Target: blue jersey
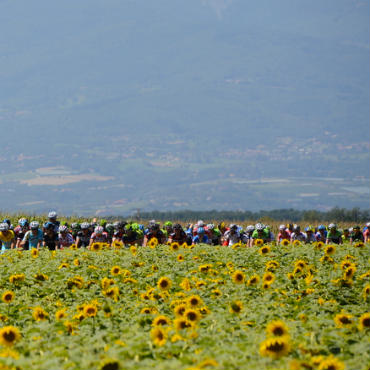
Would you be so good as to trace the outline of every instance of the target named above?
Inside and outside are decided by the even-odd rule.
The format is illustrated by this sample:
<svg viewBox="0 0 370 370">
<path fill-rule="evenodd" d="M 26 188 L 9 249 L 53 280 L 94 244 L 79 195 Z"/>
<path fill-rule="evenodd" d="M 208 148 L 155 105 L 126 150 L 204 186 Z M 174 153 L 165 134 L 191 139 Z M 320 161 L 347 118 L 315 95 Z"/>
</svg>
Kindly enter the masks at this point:
<svg viewBox="0 0 370 370">
<path fill-rule="evenodd" d="M 202 241 L 199 236 L 200 235 L 195 235 L 193 238 L 193 244 L 197 244 L 202 243 L 208 244 L 209 240 L 207 235 L 204 235 Z"/>
<path fill-rule="evenodd" d="M 37 248 L 38 244 L 43 241 L 43 233 L 39 228 L 36 235 L 33 234 L 31 230 L 27 231 L 23 239 L 23 241 L 28 241 L 29 243 L 29 248 Z"/>
</svg>

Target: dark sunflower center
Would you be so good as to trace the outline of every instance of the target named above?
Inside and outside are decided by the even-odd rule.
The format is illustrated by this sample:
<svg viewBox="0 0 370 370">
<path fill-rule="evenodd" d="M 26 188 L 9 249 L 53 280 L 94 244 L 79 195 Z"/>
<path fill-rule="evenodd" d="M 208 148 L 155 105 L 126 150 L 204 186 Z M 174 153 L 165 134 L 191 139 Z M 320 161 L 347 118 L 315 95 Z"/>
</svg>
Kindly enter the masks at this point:
<svg viewBox="0 0 370 370">
<path fill-rule="evenodd" d="M 105 364 L 104 364 L 101 369 L 104 370 L 119 370 L 119 366 L 118 362 L 109 362 Z"/>
<path fill-rule="evenodd" d="M 342 323 L 345 324 L 351 324 L 352 322 L 348 317 L 344 316 L 345 317 L 342 317 L 338 320 Z"/>
<path fill-rule="evenodd" d="M 16 337 L 14 332 L 12 331 L 8 331 L 10 332 L 6 332 L 3 334 L 4 338 L 7 342 L 11 342 L 15 341 Z"/>
<path fill-rule="evenodd" d="M 273 330 L 273 334 L 276 336 L 282 336 L 284 333 L 284 331 L 282 327 L 275 327 Z"/>
<path fill-rule="evenodd" d="M 160 285 L 162 288 L 166 288 L 168 286 L 168 282 L 166 280 L 162 280 L 164 281 L 161 281 Z"/>
<path fill-rule="evenodd" d="M 363 326 L 369 328 L 370 326 L 370 318 L 365 318 L 364 320 L 363 318 L 362 324 Z"/>
<path fill-rule="evenodd" d="M 187 318 L 191 321 L 195 321 L 197 317 L 196 313 L 194 312 L 190 312 L 187 314 Z"/>
<path fill-rule="evenodd" d="M 284 350 L 285 346 L 284 343 L 274 342 L 276 343 L 273 343 L 267 347 L 267 351 L 268 350 L 272 352 L 278 353 Z"/>
</svg>

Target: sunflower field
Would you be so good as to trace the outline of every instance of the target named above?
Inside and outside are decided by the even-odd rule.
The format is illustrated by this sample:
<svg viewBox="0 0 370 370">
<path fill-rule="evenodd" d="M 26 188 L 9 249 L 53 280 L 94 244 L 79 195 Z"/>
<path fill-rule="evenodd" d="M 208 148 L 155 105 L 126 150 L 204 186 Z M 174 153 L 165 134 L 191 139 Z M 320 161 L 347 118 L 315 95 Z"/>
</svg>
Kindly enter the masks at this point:
<svg viewBox="0 0 370 370">
<path fill-rule="evenodd" d="M 185 245 L 154 245 L 146 247 L 101 246 L 93 250 L 75 249 L 54 251 L 44 250 L 20 251 L 12 250 L 0 255 L 1 276 L 0 329 L 0 369 L 100 369 L 105 370 L 144 369 L 273 369 L 370 370 L 370 246 L 359 243 L 355 245 L 326 246 L 319 243 L 312 245 L 265 245 L 250 248 L 237 244 L 233 248 L 203 245 L 189 247 Z"/>
</svg>

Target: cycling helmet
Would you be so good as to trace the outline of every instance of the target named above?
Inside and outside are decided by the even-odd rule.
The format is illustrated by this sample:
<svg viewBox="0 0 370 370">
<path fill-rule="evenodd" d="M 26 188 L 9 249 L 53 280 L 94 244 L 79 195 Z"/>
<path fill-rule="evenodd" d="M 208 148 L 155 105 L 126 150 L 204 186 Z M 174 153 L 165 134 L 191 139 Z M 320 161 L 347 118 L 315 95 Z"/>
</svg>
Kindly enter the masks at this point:
<svg viewBox="0 0 370 370">
<path fill-rule="evenodd" d="M 81 229 L 83 230 L 84 229 L 88 229 L 90 226 L 91 225 L 87 222 L 83 222 L 81 225 Z"/>
<path fill-rule="evenodd" d="M 318 228 L 318 230 L 326 230 L 326 227 L 323 225 L 319 225 Z"/>
<path fill-rule="evenodd" d="M 62 232 L 67 232 L 68 230 L 67 226 L 65 225 L 61 225 L 59 228 L 59 232 L 64 233 Z"/>
<path fill-rule="evenodd" d="M 171 221 L 166 221 L 164 224 L 165 227 L 172 227 L 173 225 Z"/>
<path fill-rule="evenodd" d="M 264 225 L 262 223 L 258 223 L 255 225 L 255 229 L 258 231 L 262 231 L 264 229 Z"/>
<path fill-rule="evenodd" d="M 177 225 L 176 223 L 173 227 L 174 230 L 181 229 L 182 229 L 181 225 L 177 223 Z"/>
<path fill-rule="evenodd" d="M 213 230 L 215 227 L 215 225 L 213 224 L 208 224 L 207 226 L 208 230 Z"/>
<path fill-rule="evenodd" d="M 271 228 L 271 226 L 269 225 L 265 225 L 265 229 L 270 230 Z"/>
<path fill-rule="evenodd" d="M 370 222 L 368 222 L 367 224 L 366 222 L 366 227 L 370 227 Z"/>
<path fill-rule="evenodd" d="M 30 224 L 30 228 L 33 229 L 38 229 L 39 227 L 39 222 L 35 221 L 32 221 Z"/>
<path fill-rule="evenodd" d="M 97 234 L 102 234 L 104 230 L 105 229 L 101 226 L 96 226 L 94 232 Z"/>
<path fill-rule="evenodd" d="M 43 226 L 45 229 L 54 228 L 54 224 L 51 222 L 45 222 Z"/>
<path fill-rule="evenodd" d="M 19 224 L 21 227 L 25 227 L 29 225 L 27 224 L 29 224 L 27 219 L 24 218 L 19 221 Z"/>
<path fill-rule="evenodd" d="M 21 227 L 23 223 L 24 226 L 24 224 L 29 222 L 28 221 L 26 218 L 25 218 L 20 218 L 18 221 L 18 223 Z"/>
<path fill-rule="evenodd" d="M 124 229 L 124 228 L 127 224 L 127 222 L 125 221 L 120 221 L 118 222 L 117 223 L 117 228 L 120 229 Z"/>
<path fill-rule="evenodd" d="M 305 228 L 305 232 L 312 232 L 312 230 L 309 226 Z"/>
<path fill-rule="evenodd" d="M 229 226 L 230 230 L 232 229 L 236 230 L 234 229 L 237 229 L 237 225 L 235 224 L 230 224 Z"/>
<path fill-rule="evenodd" d="M 50 211 L 48 214 L 48 218 L 54 219 L 57 218 L 57 213 L 54 211 Z"/>
<path fill-rule="evenodd" d="M 0 231 L 8 231 L 9 229 L 9 225 L 6 223 L 1 223 L 0 226 Z"/>
<path fill-rule="evenodd" d="M 328 228 L 331 229 L 336 229 L 337 227 L 337 225 L 333 223 L 329 224 Z"/>
<path fill-rule="evenodd" d="M 71 226 L 72 229 L 80 229 L 80 224 L 78 223 L 72 223 Z"/>
<path fill-rule="evenodd" d="M 279 226 L 279 230 L 285 230 L 286 228 L 286 226 L 282 224 L 282 225 Z"/>
<path fill-rule="evenodd" d="M 205 229 L 202 227 L 198 227 L 197 232 L 199 234 L 204 234 L 205 233 Z"/>
<path fill-rule="evenodd" d="M 296 224 L 294 224 L 293 231 L 300 231 L 300 226 Z"/>
<path fill-rule="evenodd" d="M 8 224 L 9 227 L 11 225 L 11 223 L 10 219 L 7 219 L 7 218 L 3 220 L 3 224 L 4 223 Z"/>
<path fill-rule="evenodd" d="M 203 220 L 199 220 L 197 223 L 197 226 L 200 227 L 204 227 L 205 225 L 204 221 Z"/>
<path fill-rule="evenodd" d="M 109 223 L 107 224 L 106 225 L 106 230 L 110 232 L 113 231 L 114 231 L 114 227 L 113 224 Z"/>
<path fill-rule="evenodd" d="M 103 219 L 100 221 L 100 226 L 101 226 L 105 227 L 107 224 L 107 220 Z"/>
<path fill-rule="evenodd" d="M 247 232 L 253 232 L 255 228 L 253 225 L 248 225 L 246 229 Z"/>
</svg>

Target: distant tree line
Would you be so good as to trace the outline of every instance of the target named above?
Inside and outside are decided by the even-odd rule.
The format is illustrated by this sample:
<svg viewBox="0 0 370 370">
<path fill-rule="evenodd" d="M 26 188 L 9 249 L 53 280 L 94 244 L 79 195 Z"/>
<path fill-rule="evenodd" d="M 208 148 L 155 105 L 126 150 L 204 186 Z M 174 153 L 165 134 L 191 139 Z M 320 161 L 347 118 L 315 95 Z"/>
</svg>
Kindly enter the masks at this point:
<svg viewBox="0 0 370 370">
<path fill-rule="evenodd" d="M 140 213 L 140 219 L 145 220 L 153 219 L 163 221 L 167 220 L 190 221 L 198 220 L 233 221 L 239 221 L 258 220 L 269 219 L 278 221 L 288 220 L 294 222 L 304 221 L 311 222 L 370 222 L 370 210 L 362 210 L 358 208 L 348 209 L 336 207 L 326 212 L 313 210 L 279 209 L 267 211 L 263 210 L 257 212 L 245 211 L 219 211 L 215 210 L 203 211 L 186 210 L 172 211 L 153 211 Z"/>
</svg>

